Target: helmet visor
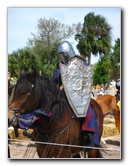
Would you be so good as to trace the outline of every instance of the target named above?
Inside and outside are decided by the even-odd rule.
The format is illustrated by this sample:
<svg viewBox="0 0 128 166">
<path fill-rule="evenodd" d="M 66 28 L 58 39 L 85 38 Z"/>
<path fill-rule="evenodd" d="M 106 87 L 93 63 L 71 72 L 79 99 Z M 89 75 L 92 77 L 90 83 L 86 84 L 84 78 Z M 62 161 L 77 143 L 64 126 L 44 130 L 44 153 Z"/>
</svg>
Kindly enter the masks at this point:
<svg viewBox="0 0 128 166">
<path fill-rule="evenodd" d="M 67 54 L 62 52 L 62 53 L 57 54 L 59 55 L 59 57 L 60 61 L 65 64 L 68 60 L 68 55 Z"/>
</svg>

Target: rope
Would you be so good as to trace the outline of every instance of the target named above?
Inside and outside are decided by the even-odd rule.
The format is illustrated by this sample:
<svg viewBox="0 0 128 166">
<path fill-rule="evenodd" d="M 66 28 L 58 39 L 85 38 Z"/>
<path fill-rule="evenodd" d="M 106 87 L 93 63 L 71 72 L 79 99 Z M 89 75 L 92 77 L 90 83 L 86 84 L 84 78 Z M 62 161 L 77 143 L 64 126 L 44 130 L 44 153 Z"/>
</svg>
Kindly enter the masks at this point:
<svg viewBox="0 0 128 166">
<path fill-rule="evenodd" d="M 35 143 L 42 144 L 51 145 L 62 146 L 73 147 L 77 148 L 90 149 L 96 149 L 110 151 L 121 151 L 117 149 L 108 148 L 104 148 L 96 147 L 84 146 L 72 145 L 66 144 L 52 143 L 44 142 L 36 141 L 25 140 L 11 139 L 7 139 L 10 140 L 21 142 L 26 142 L 24 141 L 28 142 L 29 141 L 29 143 Z"/>
</svg>

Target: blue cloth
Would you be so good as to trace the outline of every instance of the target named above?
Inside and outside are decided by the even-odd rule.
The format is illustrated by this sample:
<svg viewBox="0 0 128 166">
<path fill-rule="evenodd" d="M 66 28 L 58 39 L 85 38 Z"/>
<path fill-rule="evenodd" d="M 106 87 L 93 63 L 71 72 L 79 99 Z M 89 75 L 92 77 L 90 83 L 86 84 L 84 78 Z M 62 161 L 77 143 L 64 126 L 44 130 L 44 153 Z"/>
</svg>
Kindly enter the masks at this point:
<svg viewBox="0 0 128 166">
<path fill-rule="evenodd" d="M 99 138 L 98 125 L 96 121 L 95 122 L 95 131 L 93 136 L 94 140 L 94 144 L 99 146 L 100 144 Z"/>
<path fill-rule="evenodd" d="M 36 110 L 32 112 L 27 114 L 21 115 L 18 116 L 18 121 L 20 128 L 24 128 L 22 129 L 29 128 L 33 128 L 31 129 L 36 128 L 38 127 L 38 123 L 36 122 L 40 119 L 40 115 L 44 115 L 49 117 L 53 114 L 51 112 L 47 113 L 41 110 L 42 109 L 37 109 L 39 110 Z"/>
<path fill-rule="evenodd" d="M 60 70 L 59 63 L 57 63 L 55 72 L 52 79 L 53 83 L 57 84 L 56 85 L 60 83 Z"/>
<path fill-rule="evenodd" d="M 83 123 L 82 127 L 82 131 L 88 131 L 95 132 L 95 128 L 96 116 L 94 110 L 91 105 L 90 105 L 87 111 L 86 116 Z"/>
<path fill-rule="evenodd" d="M 94 144 L 96 145 L 100 145 L 99 139 L 98 124 L 97 125 L 96 115 L 93 107 L 90 105 L 87 111 L 87 112 L 86 116 L 82 125 L 82 131 L 92 132 L 93 134 Z"/>
</svg>

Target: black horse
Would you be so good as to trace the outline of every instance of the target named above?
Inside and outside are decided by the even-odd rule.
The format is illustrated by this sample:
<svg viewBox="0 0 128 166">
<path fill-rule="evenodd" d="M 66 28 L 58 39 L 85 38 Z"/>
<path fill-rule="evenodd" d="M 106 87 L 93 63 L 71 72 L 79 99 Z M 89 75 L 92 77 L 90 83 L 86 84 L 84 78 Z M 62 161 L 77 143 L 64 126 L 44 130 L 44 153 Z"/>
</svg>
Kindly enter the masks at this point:
<svg viewBox="0 0 128 166">
<path fill-rule="evenodd" d="M 16 85 L 14 94 L 14 98 L 13 102 L 9 106 L 9 113 L 8 111 L 9 119 L 9 125 L 17 126 L 18 117 L 20 117 L 20 115 L 24 115 L 33 113 L 38 120 L 34 122 L 34 127 L 37 126 L 33 133 L 32 140 L 41 142 L 36 144 L 37 151 L 40 158 L 72 158 L 72 156 L 78 153 L 83 150 L 82 144 L 81 131 L 81 127 L 83 118 L 77 118 L 71 108 L 69 104 L 65 95 L 64 91 L 59 89 L 56 85 L 46 78 L 32 74 L 27 74 L 20 77 Z M 99 141 L 100 141 L 103 129 L 103 116 L 101 108 L 99 104 L 95 100 L 91 99 L 91 104 L 94 108 L 96 115 L 98 125 L 99 135 Z M 89 158 L 100 158 L 101 156 L 98 148 L 87 149 Z M 35 110 L 41 110 L 40 114 L 37 115 Z M 44 142 L 48 142 L 45 145 Z"/>
</svg>

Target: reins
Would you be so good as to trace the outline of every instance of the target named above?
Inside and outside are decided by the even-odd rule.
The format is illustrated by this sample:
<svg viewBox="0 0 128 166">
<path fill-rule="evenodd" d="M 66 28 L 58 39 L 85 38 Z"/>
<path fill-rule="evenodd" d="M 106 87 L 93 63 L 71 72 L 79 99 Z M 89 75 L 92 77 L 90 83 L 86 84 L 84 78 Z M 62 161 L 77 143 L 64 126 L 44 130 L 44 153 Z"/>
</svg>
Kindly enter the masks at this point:
<svg viewBox="0 0 128 166">
<path fill-rule="evenodd" d="M 48 138 L 51 139 L 55 138 L 56 136 L 60 135 L 66 131 L 69 127 L 71 125 L 72 121 L 75 117 L 74 115 L 73 115 L 70 120 L 66 127 L 61 131 L 53 135 L 48 134 L 44 133 L 43 133 L 38 129 L 37 131 L 43 136 L 45 140 L 48 140 Z M 28 100 L 31 95 L 31 93 L 34 87 L 33 83 L 31 86 L 30 92 L 28 92 L 27 98 L 26 98 L 19 108 L 10 108 L 8 109 L 14 111 L 14 116 L 18 116 L 17 115 L 21 109 L 25 106 Z"/>
<path fill-rule="evenodd" d="M 69 127 L 71 125 L 72 121 L 73 120 L 75 116 L 73 115 L 70 120 L 66 127 L 61 131 L 53 135 L 49 134 L 42 133 L 40 130 L 36 130 L 44 137 L 45 141 L 49 139 L 52 139 L 59 135 L 60 135 L 66 131 Z"/>
</svg>

